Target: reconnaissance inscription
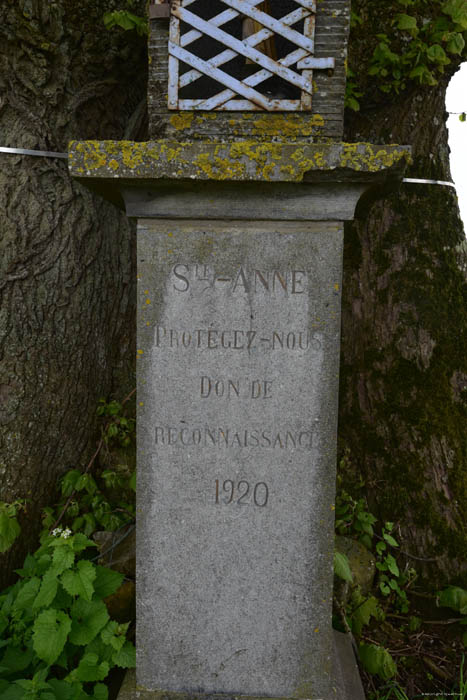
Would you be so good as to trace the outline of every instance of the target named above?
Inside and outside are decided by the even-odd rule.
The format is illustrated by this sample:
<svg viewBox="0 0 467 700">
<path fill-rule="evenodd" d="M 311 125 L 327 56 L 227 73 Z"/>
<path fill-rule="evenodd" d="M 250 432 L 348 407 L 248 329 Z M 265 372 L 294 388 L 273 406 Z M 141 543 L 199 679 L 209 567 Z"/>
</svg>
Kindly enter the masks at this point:
<svg viewBox="0 0 467 700">
<path fill-rule="evenodd" d="M 298 449 L 305 450 L 313 449 L 313 431 L 306 428 L 300 430 L 286 429 L 277 430 L 262 428 L 256 429 L 244 428 L 212 427 L 195 427 L 155 426 L 154 435 L 155 444 L 160 446 L 181 448 L 195 446 L 209 448 L 225 449 L 240 448 L 256 448 L 290 450 Z"/>
</svg>

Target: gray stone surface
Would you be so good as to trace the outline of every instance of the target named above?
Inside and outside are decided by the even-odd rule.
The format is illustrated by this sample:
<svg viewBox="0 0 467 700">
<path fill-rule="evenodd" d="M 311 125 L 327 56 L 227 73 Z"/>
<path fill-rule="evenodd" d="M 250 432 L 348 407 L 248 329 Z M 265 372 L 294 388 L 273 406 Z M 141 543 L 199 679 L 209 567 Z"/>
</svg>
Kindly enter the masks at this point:
<svg viewBox="0 0 467 700">
<path fill-rule="evenodd" d="M 348 635 L 333 630 L 334 646 L 334 684 L 339 700 L 365 700 L 365 696 L 351 641 Z M 121 689 L 118 696 L 118 700 L 215 700 L 216 696 L 211 694 L 208 696 L 200 694 L 189 695 L 185 694 L 168 693 L 163 691 L 148 691 L 136 685 L 136 673 L 132 670 L 127 672 Z M 228 696 L 222 695 L 217 697 L 221 700 L 228 700 Z M 251 696 L 248 700 L 254 700 Z"/>
<path fill-rule="evenodd" d="M 138 498 L 138 685 L 168 691 L 318 699 L 338 698 L 332 679 L 333 640 L 330 621 L 331 609 L 336 425 L 339 351 L 342 224 L 335 222 L 277 222 L 177 221 L 148 219 L 138 222 L 139 307 L 138 314 L 139 493 Z"/>
</svg>

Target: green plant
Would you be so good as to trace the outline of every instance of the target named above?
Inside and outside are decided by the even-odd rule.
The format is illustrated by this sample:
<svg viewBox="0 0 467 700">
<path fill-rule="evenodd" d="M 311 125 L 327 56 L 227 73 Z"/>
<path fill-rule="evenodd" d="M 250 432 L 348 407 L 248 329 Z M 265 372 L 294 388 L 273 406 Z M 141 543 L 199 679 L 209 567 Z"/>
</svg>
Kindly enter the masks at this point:
<svg viewBox="0 0 467 700">
<path fill-rule="evenodd" d="M 437 84 L 439 76 L 451 62 L 465 54 L 467 22 L 467 0 L 439 0 L 429 3 L 425 0 L 398 0 L 402 11 L 388 15 L 380 33 L 376 34 L 377 43 L 373 51 L 368 70 L 368 75 L 376 80 L 378 89 L 385 93 L 398 93 L 404 90 L 411 84 L 432 86 Z M 347 105 L 353 109 L 358 109 L 358 100 L 355 101 L 356 92 L 360 90 L 351 76 L 347 89 Z M 361 22 L 352 20 L 352 28 L 358 32 Z"/>
<path fill-rule="evenodd" d="M 413 581 L 415 573 L 412 569 L 405 574 L 401 573 L 395 558 L 389 548 L 398 548 L 399 545 L 392 534 L 394 527 L 393 522 L 386 522 L 382 529 L 382 536 L 375 548 L 378 560 L 375 565 L 379 571 L 379 588 L 382 594 L 386 597 L 393 595 L 395 599 L 397 608 L 404 613 L 408 612 L 409 604 L 406 592 L 402 586 Z"/>
<path fill-rule="evenodd" d="M 89 536 L 98 528 L 111 531 L 115 531 L 135 519 L 134 493 L 136 489 L 136 475 L 134 471 L 130 474 L 125 466 L 112 469 L 100 469 L 95 467 L 96 461 L 103 448 L 127 448 L 135 440 L 135 420 L 125 416 L 124 407 L 133 392 L 121 402 L 114 400 L 107 402 L 101 398 L 96 413 L 103 419 L 100 443 L 83 473 L 77 469 L 68 470 L 60 479 L 60 490 L 62 498 L 55 507 L 47 507 L 43 509 L 43 527 L 49 531 L 61 524 L 68 526 L 75 532 L 80 531 Z"/>
<path fill-rule="evenodd" d="M 450 586 L 438 593 L 438 602 L 441 607 L 447 607 L 452 609 L 464 616 L 466 616 L 459 619 L 459 623 L 463 625 L 467 625 L 467 591 L 459 587 Z M 467 646 L 467 632 L 464 632 L 462 639 L 465 646 Z"/>
<path fill-rule="evenodd" d="M 383 680 L 388 680 L 396 675 L 397 671 L 397 667 L 389 652 L 383 647 L 372 644 L 367 644 L 363 643 L 359 645 L 359 656 L 363 666 L 369 673 L 377 675 Z"/>
<path fill-rule="evenodd" d="M 15 541 L 21 532 L 21 528 L 17 518 L 19 512 L 26 509 L 26 501 L 23 499 L 18 499 L 11 503 L 0 502 L 0 553 L 7 551 Z"/>
<path fill-rule="evenodd" d="M 89 548 L 97 546 L 82 533 L 73 534 L 69 529 L 57 528 L 52 535 L 44 535 L 40 548 L 32 555 L 27 555 L 23 568 L 18 571 L 20 580 L 0 595 L 0 697 L 4 700 L 83 700 L 87 698 L 107 700 L 107 687 L 102 683 L 112 667 L 128 668 L 135 666 L 135 648 L 126 638 L 127 625 L 121 625 L 110 619 L 103 599 L 116 592 L 124 577 L 115 571 L 97 565 L 86 557 Z"/>
<path fill-rule="evenodd" d="M 400 700 L 409 700 L 409 698 L 403 689 L 397 684 L 397 683 L 393 682 L 387 686 L 386 686 L 379 691 L 378 696 L 378 700 L 393 700 L 391 699 Z"/>
<path fill-rule="evenodd" d="M 125 30 L 135 30 L 138 34 L 143 36 L 148 33 L 148 27 L 146 19 L 136 15 L 127 10 L 118 10 L 105 13 L 103 17 L 104 24 L 107 29 L 110 29 L 117 26 Z"/>
<path fill-rule="evenodd" d="M 335 527 L 337 534 L 354 537 L 363 544 L 370 550 L 372 549 L 374 530 L 373 526 L 377 521 L 376 517 L 369 512 L 365 499 L 361 498 L 357 500 L 344 490 L 342 490 L 336 499 L 336 518 Z"/>
</svg>

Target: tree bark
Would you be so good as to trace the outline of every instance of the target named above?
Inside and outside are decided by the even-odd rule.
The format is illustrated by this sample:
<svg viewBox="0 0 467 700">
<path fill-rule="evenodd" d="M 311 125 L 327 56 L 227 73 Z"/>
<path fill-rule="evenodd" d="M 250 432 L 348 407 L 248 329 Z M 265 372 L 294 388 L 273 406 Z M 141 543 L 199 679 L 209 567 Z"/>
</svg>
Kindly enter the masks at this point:
<svg viewBox="0 0 467 700">
<path fill-rule="evenodd" d="M 448 580 L 467 585 L 467 448 L 465 439 L 467 404 L 467 337 L 465 240 L 454 189 L 446 186 L 401 184 L 398 189 L 361 201 L 356 220 L 346 229 L 339 430 L 340 450 L 349 457 L 341 462 L 341 477 L 349 489 L 363 479 L 370 506 L 382 520 L 397 521 L 405 554 L 401 558 L 438 586 Z M 445 110 L 445 89 L 457 66 L 454 61 L 435 87 L 409 87 L 399 95 L 384 95 L 365 77 L 360 112 L 346 115 L 346 141 L 411 144 L 414 161 L 406 177 L 451 181 Z M 393 3 L 370 3 L 363 0 L 353 3 L 353 10 L 362 14 L 363 26 L 353 34 L 350 49 L 351 63 L 366 77 L 369 59 L 376 43 L 375 33 L 384 31 L 384 22 L 402 10 Z"/>
<path fill-rule="evenodd" d="M 122 212 L 89 192 L 69 178 L 66 160 L 0 154 L 0 206 L 1 216 L 0 267 L 0 500 L 27 499 L 27 517 L 23 518 L 21 542 L 0 561 L 0 584 L 5 584 L 27 550 L 34 546 L 39 531 L 41 507 L 52 502 L 57 476 L 64 470 L 85 464 L 96 438 L 96 407 L 99 399 L 113 392 L 122 397 L 134 383 L 134 228 Z M 76 4 L 65 0 L 4 0 L 0 13 L 0 146 L 66 152 L 69 139 L 141 137 L 141 105 L 145 95 L 145 42 L 121 31 L 106 31 L 102 21 L 103 13 L 117 6 L 113 0 L 84 0 Z"/>
</svg>

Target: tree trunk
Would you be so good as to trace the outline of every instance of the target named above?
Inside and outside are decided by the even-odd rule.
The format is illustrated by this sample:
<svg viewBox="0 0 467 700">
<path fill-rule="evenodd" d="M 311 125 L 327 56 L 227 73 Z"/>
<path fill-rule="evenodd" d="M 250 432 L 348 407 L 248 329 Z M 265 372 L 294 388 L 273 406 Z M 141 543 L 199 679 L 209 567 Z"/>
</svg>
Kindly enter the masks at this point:
<svg viewBox="0 0 467 700">
<path fill-rule="evenodd" d="M 96 432 L 96 407 L 99 399 L 113 392 L 122 397 L 134 384 L 134 229 L 123 213 L 74 182 L 68 175 L 66 160 L 0 154 L 1 266 L 0 289 L 0 500 L 8 501 L 21 497 L 29 501 L 20 542 L 0 563 L 0 585 L 7 581 L 27 550 L 34 546 L 40 526 L 41 508 L 53 501 L 56 476 L 68 468 L 84 465 L 94 447 Z M 111 0 L 87 0 L 77 3 L 66 0 L 4 0 L 0 13 L 0 146 L 59 151 L 66 151 L 69 139 L 137 137 L 145 90 L 145 43 L 119 31 L 106 31 L 102 21 L 103 14 L 117 5 Z"/>
<path fill-rule="evenodd" d="M 347 451 L 350 459 L 342 461 L 341 478 L 348 483 L 363 478 L 370 506 L 381 519 L 398 522 L 405 553 L 401 558 L 438 585 L 448 580 L 467 585 L 467 446 L 465 441 L 467 398 L 467 357 L 466 268 L 464 235 L 454 189 L 442 185 L 406 184 L 361 203 L 356 220 L 346 229 L 339 433 L 341 452 Z M 365 82 L 360 112 L 348 114 L 345 140 L 411 144 L 414 161 L 406 177 L 451 181 L 444 100 L 448 80 L 457 67 L 453 62 L 435 87 L 409 87 L 399 95 L 378 93 L 370 81 Z M 353 10 L 362 14 L 363 26 L 355 32 L 350 48 L 351 60 L 365 76 L 376 41 L 373 34 L 384 31 L 383 11 L 391 17 L 402 10 L 394 3 L 371 3 L 362 0 L 353 3 Z"/>
</svg>

